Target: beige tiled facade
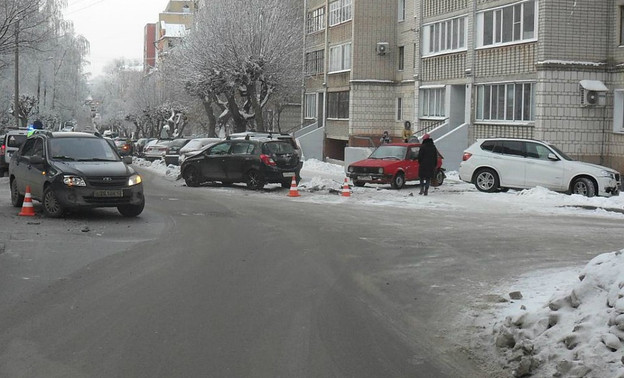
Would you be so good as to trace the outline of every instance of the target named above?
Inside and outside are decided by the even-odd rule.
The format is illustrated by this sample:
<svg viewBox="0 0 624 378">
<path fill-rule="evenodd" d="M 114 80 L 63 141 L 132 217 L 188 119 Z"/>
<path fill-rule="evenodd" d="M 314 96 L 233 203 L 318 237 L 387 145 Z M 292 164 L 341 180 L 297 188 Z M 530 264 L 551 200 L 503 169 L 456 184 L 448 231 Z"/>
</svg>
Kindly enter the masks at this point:
<svg viewBox="0 0 624 378">
<path fill-rule="evenodd" d="M 624 172 L 624 129 L 617 129 L 617 115 L 624 113 L 624 92 L 617 96 L 618 91 L 624 91 L 624 44 L 621 40 L 624 0 L 539 0 L 534 2 L 511 0 L 405 0 L 405 18 L 399 16 L 403 0 L 350 0 L 352 18 L 335 26 L 327 26 L 332 1 L 306 0 L 306 13 L 319 8 L 325 8 L 324 28 L 306 36 L 305 51 L 324 50 L 324 71 L 305 78 L 305 93 L 319 93 L 321 104 L 329 92 L 349 91 L 349 113 L 347 118 L 333 119 L 320 109 L 316 118 L 306 121 L 325 123 L 326 130 L 325 156 L 340 160 L 342 148 L 347 144 L 356 145 L 361 142 L 356 136 L 369 136 L 376 140 L 385 129 L 397 138 L 400 134 L 405 120 L 412 121 L 414 130 L 428 129 L 446 121 L 456 125 L 469 123 L 469 143 L 480 137 L 511 136 L 545 139 L 557 145 L 573 157 L 607 165 Z M 485 119 L 476 115 L 482 107 L 478 99 L 478 90 L 504 86 L 521 90 L 530 86 L 531 99 L 525 98 L 523 104 L 531 103 L 531 117 L 519 119 Z M 520 10 L 526 14 L 535 10 L 535 35 L 504 43 L 480 44 L 480 36 L 485 35 L 483 25 L 491 14 L 498 14 L 502 19 Z M 425 31 L 460 18 L 465 25 L 465 47 L 437 53 L 426 54 Z M 604 106 L 582 106 L 580 80 L 601 81 L 607 88 Z M 338 73 L 328 73 L 331 46 L 351 42 L 351 69 Z M 437 88 L 444 93 L 444 114 L 424 114 L 422 107 L 425 102 L 423 95 Z M 388 52 L 380 56 L 375 49 L 378 42 L 388 42 Z M 400 97 L 403 112 L 399 118 L 397 103 Z M 402 68 L 398 65 L 400 49 L 404 58 Z"/>
</svg>

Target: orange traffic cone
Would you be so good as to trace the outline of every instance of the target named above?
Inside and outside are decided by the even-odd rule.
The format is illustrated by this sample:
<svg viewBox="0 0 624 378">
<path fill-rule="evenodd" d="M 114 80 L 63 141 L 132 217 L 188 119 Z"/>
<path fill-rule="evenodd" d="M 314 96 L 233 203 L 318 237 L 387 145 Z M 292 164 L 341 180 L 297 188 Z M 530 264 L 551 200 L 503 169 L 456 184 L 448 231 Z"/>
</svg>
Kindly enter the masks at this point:
<svg viewBox="0 0 624 378">
<path fill-rule="evenodd" d="M 291 197 L 299 197 L 300 195 L 298 191 L 296 179 L 296 176 L 293 176 L 292 179 L 291 183 L 291 187 L 288 196 Z"/>
<path fill-rule="evenodd" d="M 30 190 L 30 186 L 26 186 L 26 191 L 21 212 L 17 215 L 22 216 L 34 216 L 35 214 L 32 202 L 31 192 Z"/>
<path fill-rule="evenodd" d="M 345 178 L 342 190 L 341 196 L 346 197 L 350 197 L 351 195 L 351 191 L 349 185 L 348 178 Z"/>
</svg>

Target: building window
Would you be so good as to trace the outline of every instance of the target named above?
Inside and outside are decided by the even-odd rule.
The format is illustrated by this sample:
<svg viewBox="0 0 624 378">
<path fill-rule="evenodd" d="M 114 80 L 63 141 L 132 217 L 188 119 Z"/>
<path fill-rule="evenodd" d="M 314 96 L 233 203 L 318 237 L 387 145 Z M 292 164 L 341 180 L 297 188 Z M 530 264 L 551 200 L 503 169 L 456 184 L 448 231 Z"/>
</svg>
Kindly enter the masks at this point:
<svg viewBox="0 0 624 378">
<path fill-rule="evenodd" d="M 428 55 L 448 52 L 466 49 L 466 43 L 467 27 L 466 16 L 447 20 L 424 26 L 423 31 L 423 55 Z"/>
<path fill-rule="evenodd" d="M 614 90 L 614 120 L 613 124 L 614 132 L 620 133 L 624 133 L 624 90 Z"/>
<path fill-rule="evenodd" d="M 476 119 L 482 121 L 492 120 L 493 121 L 501 121 L 524 122 L 534 120 L 534 83 L 508 83 L 504 84 L 481 85 L 477 86 L 477 100 Z"/>
<path fill-rule="evenodd" d="M 351 43 L 344 44 L 330 47 L 329 52 L 330 57 L 329 68 L 329 72 L 337 72 L 346 71 L 351 69 Z"/>
<path fill-rule="evenodd" d="M 421 117 L 445 117 L 445 87 L 439 87 L 437 88 L 431 88 L 421 89 L 420 95 L 421 113 Z"/>
<path fill-rule="evenodd" d="M 620 46 L 624 46 L 624 6 L 620 6 Z"/>
<path fill-rule="evenodd" d="M 343 91 L 341 92 L 329 92 L 327 96 L 328 103 L 327 104 L 327 117 L 335 119 L 349 119 L 349 91 Z"/>
<path fill-rule="evenodd" d="M 316 50 L 318 51 L 313 51 L 306 54 L 305 67 L 305 71 L 307 75 L 314 75 L 319 74 L 324 72 L 324 50 Z"/>
<path fill-rule="evenodd" d="M 536 39 L 537 11 L 537 1 L 531 0 L 479 13 L 477 17 L 478 46 L 491 46 L 521 42 Z"/>
<path fill-rule="evenodd" d="M 396 120 L 402 120 L 403 118 L 403 105 L 402 98 L 400 97 L 397 98 L 396 108 L 397 112 L 396 116 L 397 116 Z"/>
<path fill-rule="evenodd" d="M 399 71 L 403 71 L 404 70 L 405 56 L 405 47 L 403 46 L 399 46 L 398 51 L 398 69 Z"/>
<path fill-rule="evenodd" d="M 405 20 L 406 12 L 406 0 L 398 0 L 398 21 L 403 21 Z"/>
<path fill-rule="evenodd" d="M 305 119 L 315 119 L 317 116 L 317 94 L 315 93 L 306 93 L 305 96 Z"/>
<path fill-rule="evenodd" d="M 325 9 L 326 8 L 322 7 L 309 12 L 308 12 L 307 16 L 307 20 L 306 29 L 308 34 L 323 30 L 325 27 Z"/>
<path fill-rule="evenodd" d="M 352 19 L 352 0 L 338 0 L 329 3 L 329 25 L 332 26 L 348 21 Z"/>
</svg>

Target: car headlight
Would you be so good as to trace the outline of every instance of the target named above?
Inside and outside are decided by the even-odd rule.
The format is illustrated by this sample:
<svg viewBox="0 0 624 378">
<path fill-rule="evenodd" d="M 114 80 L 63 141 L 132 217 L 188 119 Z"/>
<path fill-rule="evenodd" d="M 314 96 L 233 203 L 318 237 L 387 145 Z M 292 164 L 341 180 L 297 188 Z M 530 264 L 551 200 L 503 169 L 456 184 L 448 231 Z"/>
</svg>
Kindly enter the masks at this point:
<svg viewBox="0 0 624 378">
<path fill-rule="evenodd" d="M 140 175 L 139 174 L 135 174 L 131 176 L 130 177 L 128 181 L 128 186 L 132 186 L 140 184 L 142 181 L 142 179 Z"/>
<path fill-rule="evenodd" d="M 612 172 L 604 170 L 603 169 L 600 173 L 601 176 L 604 177 L 608 177 L 612 179 L 615 179 L 615 174 Z"/>
<path fill-rule="evenodd" d="M 80 186 L 82 187 L 86 186 L 86 183 L 83 178 L 82 178 L 78 176 L 64 175 L 63 180 L 64 184 L 71 187 L 74 186 Z"/>
<path fill-rule="evenodd" d="M 348 168 L 348 172 L 354 172 L 354 167 L 353 166 L 349 166 Z"/>
<path fill-rule="evenodd" d="M 378 167 L 378 172 L 379 174 L 383 174 L 384 172 L 384 170 L 381 166 L 379 169 Z"/>
</svg>

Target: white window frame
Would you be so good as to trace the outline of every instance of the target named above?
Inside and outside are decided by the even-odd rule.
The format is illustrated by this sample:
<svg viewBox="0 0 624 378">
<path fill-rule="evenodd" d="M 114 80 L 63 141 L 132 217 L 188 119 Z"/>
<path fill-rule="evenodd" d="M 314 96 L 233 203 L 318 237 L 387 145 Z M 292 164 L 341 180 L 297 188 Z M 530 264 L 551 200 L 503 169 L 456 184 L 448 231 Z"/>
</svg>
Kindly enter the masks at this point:
<svg viewBox="0 0 624 378">
<path fill-rule="evenodd" d="M 488 9 L 484 11 L 477 13 L 476 21 L 477 41 L 477 48 L 486 48 L 516 44 L 537 41 L 538 37 L 539 13 L 538 0 L 524 0 L 515 3 L 500 7 Z M 524 22 L 527 12 L 533 12 L 532 32 L 524 29 L 529 25 Z M 489 41 L 490 37 L 486 37 L 485 31 L 491 29 L 491 41 Z"/>
<path fill-rule="evenodd" d="M 398 21 L 400 22 L 405 21 L 406 15 L 406 0 L 398 0 Z"/>
<path fill-rule="evenodd" d="M 399 121 L 403 120 L 403 99 L 402 97 L 398 97 L 396 103 L 396 120 Z"/>
<path fill-rule="evenodd" d="M 442 20 L 438 22 L 429 24 L 423 26 L 422 40 L 423 50 L 423 56 L 430 56 L 467 50 L 468 26 L 468 18 L 466 15 L 458 17 Z"/>
<path fill-rule="evenodd" d="M 351 42 L 333 46 L 329 48 L 329 73 L 335 73 L 349 71 L 351 70 Z"/>
<path fill-rule="evenodd" d="M 310 34 L 321 31 L 325 29 L 325 17 L 326 19 L 325 7 L 321 7 L 316 9 L 312 10 L 307 13 L 306 26 L 306 33 Z"/>
<path fill-rule="evenodd" d="M 419 92 L 419 98 L 421 118 L 427 118 L 444 119 L 446 116 L 446 86 L 428 86 L 426 87 L 421 87 Z"/>
<path fill-rule="evenodd" d="M 329 9 L 328 13 L 329 19 L 329 26 L 333 26 L 352 20 L 352 0 L 337 0 L 329 3 Z"/>
<path fill-rule="evenodd" d="M 316 93 L 306 93 L 305 96 L 305 109 L 304 118 L 307 119 L 316 119 L 317 117 L 317 104 L 318 94 Z"/>
<path fill-rule="evenodd" d="M 525 124 L 534 122 L 535 118 L 535 100 L 536 82 L 528 81 L 521 81 L 519 82 L 507 82 L 482 84 L 476 85 L 476 99 L 475 120 L 483 122 L 494 122 L 517 123 Z M 530 93 L 526 92 L 530 89 Z"/>
<path fill-rule="evenodd" d="M 614 109 L 613 130 L 616 133 L 624 133 L 624 89 L 620 89 L 618 90 L 614 90 Z"/>
</svg>

